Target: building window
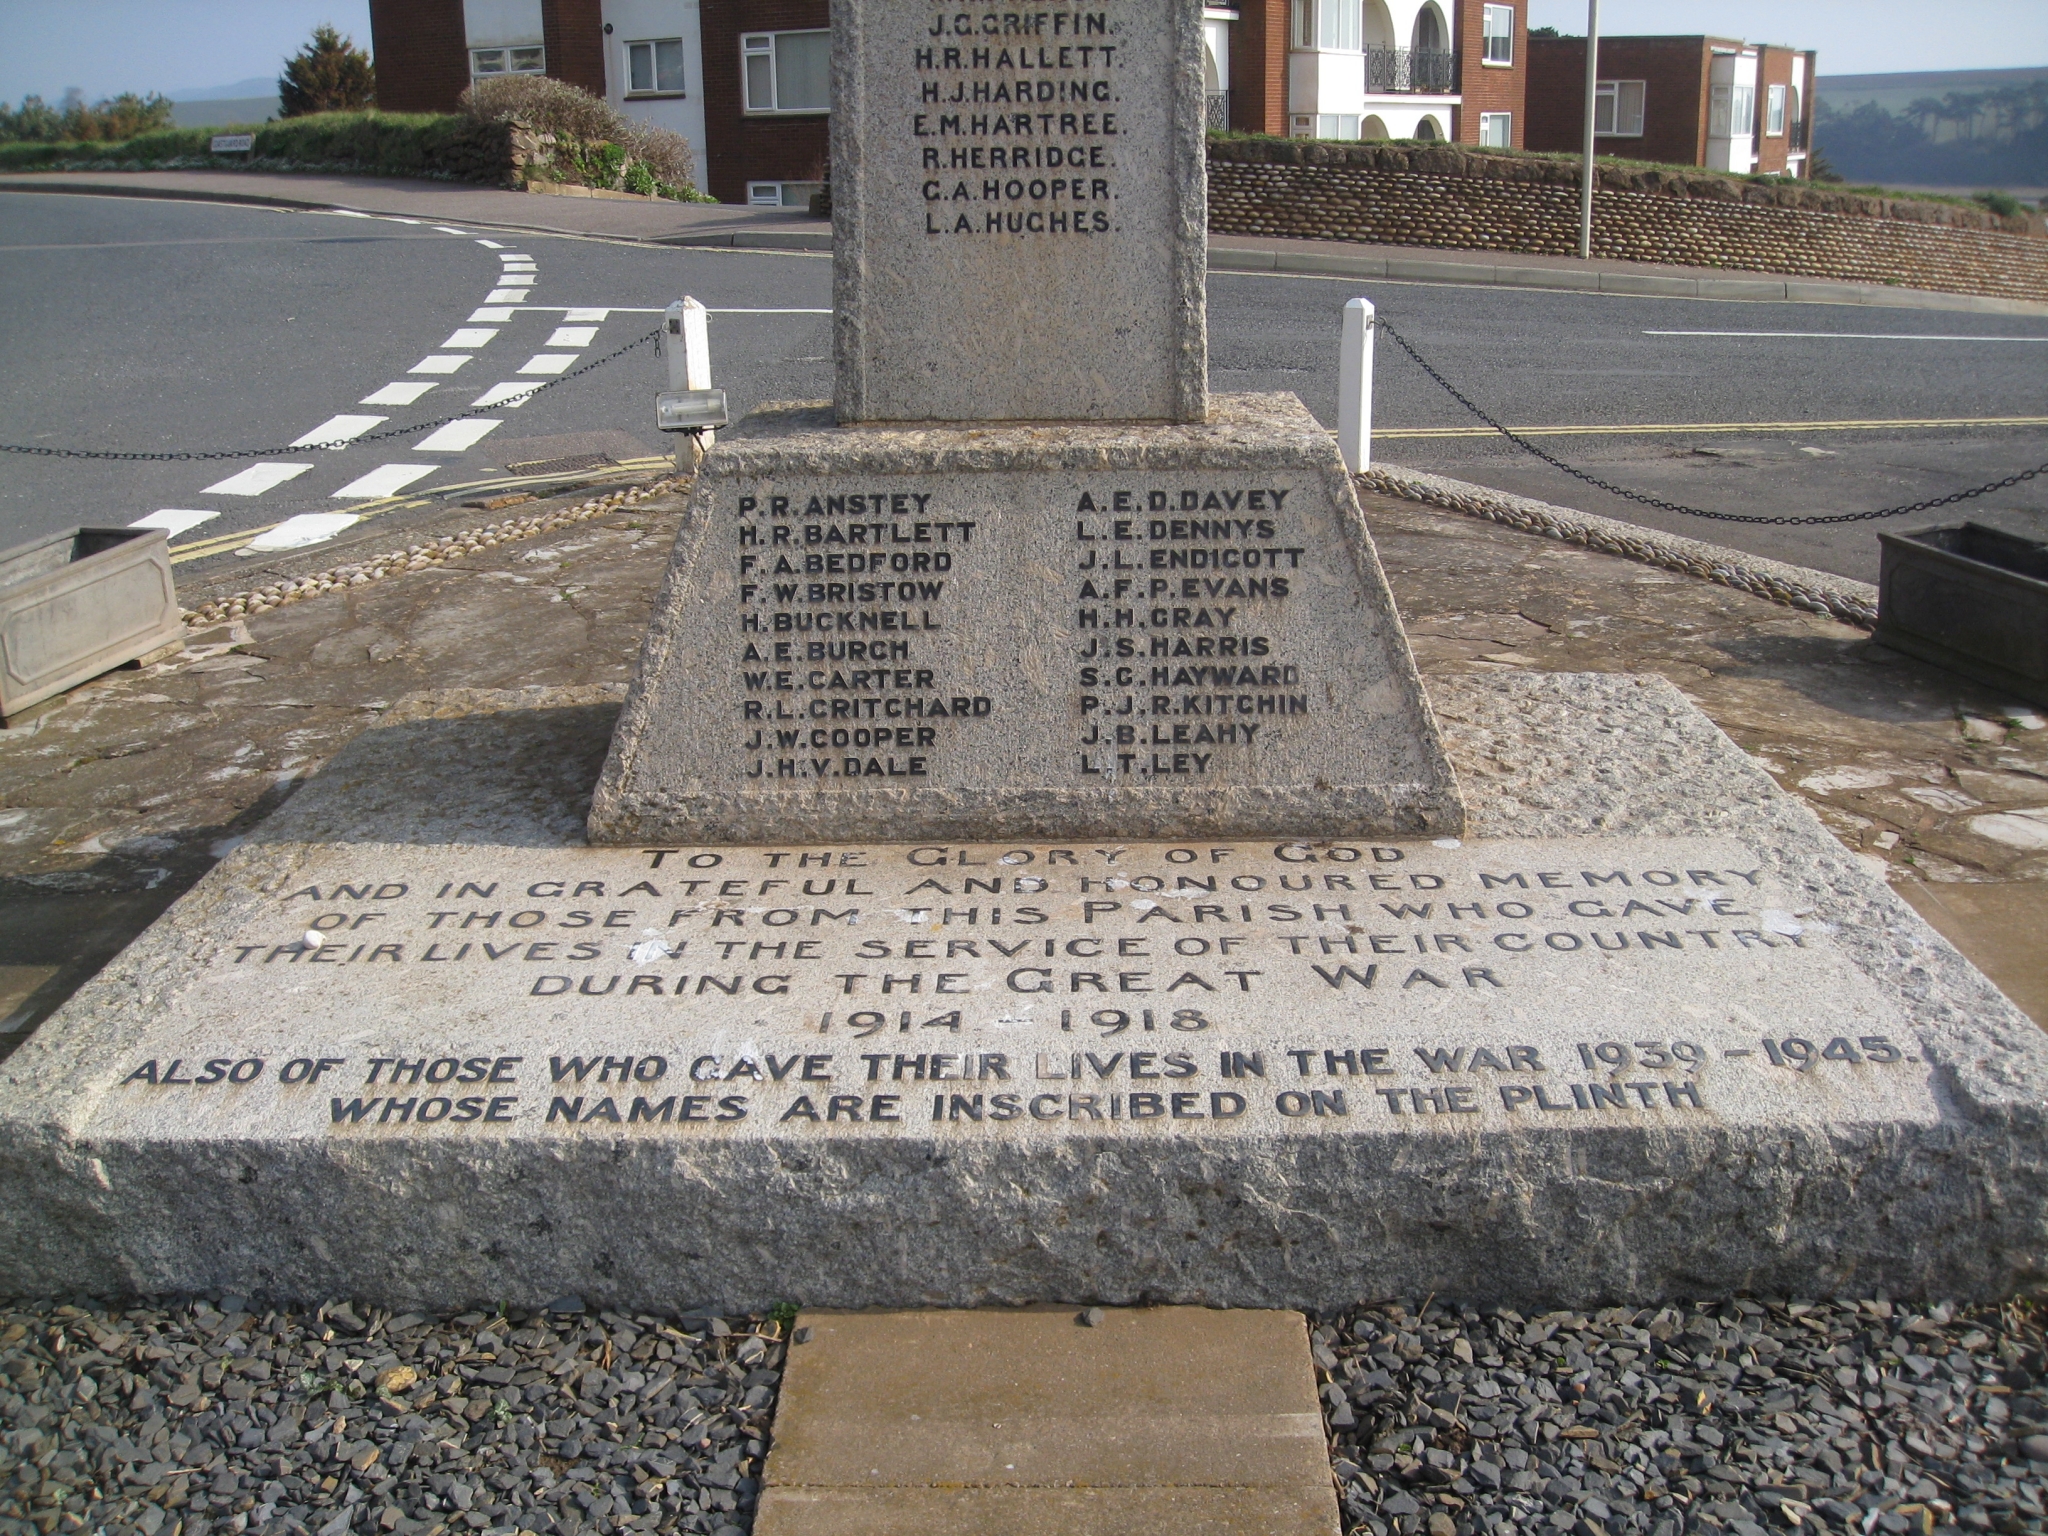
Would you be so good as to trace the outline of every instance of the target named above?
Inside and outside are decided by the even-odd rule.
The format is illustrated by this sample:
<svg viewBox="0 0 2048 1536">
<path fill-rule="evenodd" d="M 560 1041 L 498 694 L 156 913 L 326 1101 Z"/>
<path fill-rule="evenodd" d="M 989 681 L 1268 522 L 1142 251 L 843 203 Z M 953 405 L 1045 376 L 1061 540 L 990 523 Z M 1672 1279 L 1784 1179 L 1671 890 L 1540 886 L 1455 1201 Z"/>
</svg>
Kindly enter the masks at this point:
<svg viewBox="0 0 2048 1536">
<path fill-rule="evenodd" d="M 1594 131 L 1600 135 L 1640 137 L 1643 133 L 1645 86 L 1644 81 L 1602 81 L 1596 86 Z"/>
<path fill-rule="evenodd" d="M 748 34 L 741 37 L 745 108 L 750 113 L 828 112 L 830 105 L 830 30 Z"/>
<path fill-rule="evenodd" d="M 477 79 L 508 73 L 544 73 L 545 67 L 544 47 L 538 45 L 474 49 L 470 51 L 472 78 Z"/>
<path fill-rule="evenodd" d="M 1783 136 L 1786 128 L 1786 109 L 1787 87 L 1782 84 L 1772 84 L 1767 88 L 1766 133 L 1770 136 Z"/>
<path fill-rule="evenodd" d="M 760 182 L 756 181 L 747 184 L 747 201 L 751 206 L 784 207 L 808 209 L 813 196 L 823 189 L 823 182 L 811 181 Z"/>
<path fill-rule="evenodd" d="M 1483 61 L 1489 65 L 1511 65 L 1513 61 L 1513 45 L 1515 26 L 1515 13 L 1513 7 L 1502 5 L 1485 5 L 1482 17 Z"/>
<path fill-rule="evenodd" d="M 1512 148 L 1512 113 L 1481 113 L 1479 119 L 1479 142 L 1482 147 Z"/>
<path fill-rule="evenodd" d="M 1754 132 L 1755 94 L 1753 85 L 1713 86 L 1710 101 L 1709 137 L 1749 137 Z"/>
<path fill-rule="evenodd" d="M 1306 50 L 1359 52 L 1363 45 L 1362 33 L 1363 7 L 1356 0 L 1293 0 L 1295 47 Z"/>
<path fill-rule="evenodd" d="M 627 94 L 631 96 L 654 95 L 678 95 L 684 92 L 683 45 L 679 38 L 627 42 L 625 46 L 627 65 Z"/>
</svg>

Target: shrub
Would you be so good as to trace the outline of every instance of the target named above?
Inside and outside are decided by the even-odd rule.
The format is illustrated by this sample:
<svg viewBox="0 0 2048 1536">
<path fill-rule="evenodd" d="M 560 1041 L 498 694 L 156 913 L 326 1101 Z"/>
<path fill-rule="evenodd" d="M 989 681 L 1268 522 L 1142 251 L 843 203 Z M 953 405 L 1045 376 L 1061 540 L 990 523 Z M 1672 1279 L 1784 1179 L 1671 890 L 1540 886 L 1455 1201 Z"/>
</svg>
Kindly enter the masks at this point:
<svg viewBox="0 0 2048 1536">
<path fill-rule="evenodd" d="M 52 108 L 36 95 L 25 97 L 19 109 L 11 110 L 0 104 L 0 142 L 102 142 L 127 140 L 140 133 L 170 127 L 172 120 L 172 102 L 155 92 L 145 97 L 128 92 L 87 107 L 81 95 L 70 93 L 58 108 Z"/>
<path fill-rule="evenodd" d="M 2019 199 L 2003 191 L 1986 190 L 1975 194 L 1973 200 L 1994 213 L 2007 218 L 2020 215 L 2025 207 Z"/>
<path fill-rule="evenodd" d="M 375 98 L 374 70 L 369 56 L 329 25 L 317 26 L 310 43 L 286 63 L 279 85 L 282 118 L 328 112 L 356 110 L 373 105 Z"/>
<path fill-rule="evenodd" d="M 689 142 L 677 134 L 628 119 L 601 98 L 565 82 L 538 75 L 504 75 L 475 82 L 462 96 L 460 105 L 471 118 L 483 122 L 517 123 L 557 140 L 553 169 L 578 184 L 686 199 L 693 195 L 694 165 Z"/>
</svg>

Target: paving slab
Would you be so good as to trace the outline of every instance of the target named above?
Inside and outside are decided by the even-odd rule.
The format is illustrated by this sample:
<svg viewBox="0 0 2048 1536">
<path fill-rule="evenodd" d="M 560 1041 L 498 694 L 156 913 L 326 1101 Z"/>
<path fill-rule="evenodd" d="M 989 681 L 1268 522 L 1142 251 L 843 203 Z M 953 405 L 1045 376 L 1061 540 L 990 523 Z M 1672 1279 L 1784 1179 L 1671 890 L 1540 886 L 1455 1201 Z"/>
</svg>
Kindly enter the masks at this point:
<svg viewBox="0 0 2048 1536">
<path fill-rule="evenodd" d="M 1072 1308 L 1032 1307 L 964 1312 L 803 1312 L 808 1341 L 790 1347 L 755 1536 L 849 1536 L 901 1531 L 1106 1536 L 1156 1532 L 1336 1536 L 1338 1519 L 1305 1323 L 1298 1312 L 1190 1308 L 1096 1309 L 1088 1327 Z"/>
</svg>

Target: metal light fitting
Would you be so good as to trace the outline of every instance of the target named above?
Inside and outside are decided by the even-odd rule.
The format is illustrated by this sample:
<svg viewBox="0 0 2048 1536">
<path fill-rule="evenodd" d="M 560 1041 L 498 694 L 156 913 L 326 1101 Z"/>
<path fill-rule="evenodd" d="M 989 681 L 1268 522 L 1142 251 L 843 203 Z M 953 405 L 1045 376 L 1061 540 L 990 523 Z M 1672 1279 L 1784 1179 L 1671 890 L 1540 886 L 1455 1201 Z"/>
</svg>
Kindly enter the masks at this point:
<svg viewBox="0 0 2048 1536">
<path fill-rule="evenodd" d="M 721 387 L 697 390 L 663 391 L 657 395 L 656 404 L 658 429 L 665 432 L 684 432 L 725 427 L 729 421 L 725 391 Z"/>
</svg>

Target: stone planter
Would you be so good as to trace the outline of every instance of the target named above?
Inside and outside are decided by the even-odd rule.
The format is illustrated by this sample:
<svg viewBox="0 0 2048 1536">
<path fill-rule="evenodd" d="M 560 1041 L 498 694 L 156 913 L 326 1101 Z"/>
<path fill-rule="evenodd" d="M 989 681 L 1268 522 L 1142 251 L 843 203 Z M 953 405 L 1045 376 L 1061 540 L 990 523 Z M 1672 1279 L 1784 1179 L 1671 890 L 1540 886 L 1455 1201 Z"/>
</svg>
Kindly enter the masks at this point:
<svg viewBox="0 0 2048 1536">
<path fill-rule="evenodd" d="M 182 622 L 167 551 L 167 534 L 159 529 L 79 527 L 0 551 L 0 717 L 5 717 L 123 663 L 175 649 L 182 644 Z"/>
<path fill-rule="evenodd" d="M 2039 704 L 2048 704 L 2048 544 L 1970 522 L 1907 534 L 1882 534 L 1879 616 L 1874 638 L 1883 644 Z"/>
</svg>

